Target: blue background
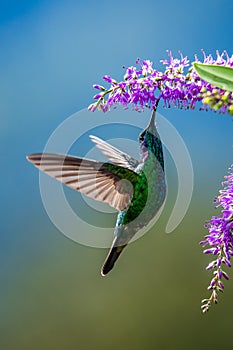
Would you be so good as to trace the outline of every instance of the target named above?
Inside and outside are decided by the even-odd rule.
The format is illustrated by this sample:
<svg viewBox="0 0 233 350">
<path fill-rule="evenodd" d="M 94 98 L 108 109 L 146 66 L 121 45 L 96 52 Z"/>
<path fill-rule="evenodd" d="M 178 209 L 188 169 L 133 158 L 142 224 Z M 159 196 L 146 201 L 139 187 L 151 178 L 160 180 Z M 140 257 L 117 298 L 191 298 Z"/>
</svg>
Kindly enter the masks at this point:
<svg viewBox="0 0 233 350">
<path fill-rule="evenodd" d="M 123 73 L 122 66 L 134 65 L 137 58 L 151 59 L 156 67 L 161 67 L 159 60 L 166 57 L 166 50 L 171 49 L 174 55 L 180 50 L 192 60 L 196 53 L 202 58 L 201 48 L 214 55 L 216 49 L 232 54 L 233 42 L 232 17 L 233 5 L 231 0 L 189 1 L 100 1 L 9 1 L 0 1 L 0 108 L 1 190 L 0 301 L 1 305 L 0 336 L 1 349 L 40 349 L 151 349 L 156 347 L 166 349 L 197 349 L 216 348 L 226 349 L 230 347 L 233 315 L 232 304 L 233 277 L 227 284 L 219 305 L 213 308 L 209 314 L 204 316 L 200 313 L 199 300 L 207 296 L 206 287 L 211 275 L 203 269 L 210 259 L 202 254 L 198 243 L 206 232 L 202 224 L 216 212 L 212 204 L 212 199 L 217 193 L 228 167 L 233 163 L 232 134 L 232 117 L 211 112 L 187 111 L 172 109 L 160 111 L 177 129 L 182 136 L 189 150 L 193 162 L 195 179 L 193 199 L 187 215 L 173 235 L 165 235 L 164 230 L 172 203 L 172 197 L 160 220 L 144 238 L 131 245 L 124 254 L 111 275 L 103 279 L 98 272 L 107 251 L 78 245 L 64 237 L 51 223 L 43 207 L 39 194 L 38 173 L 25 159 L 26 154 L 41 151 L 53 130 L 67 117 L 90 104 L 95 92 L 92 87 L 92 83 L 101 83 L 102 76 L 107 74 L 121 80 Z"/>
</svg>

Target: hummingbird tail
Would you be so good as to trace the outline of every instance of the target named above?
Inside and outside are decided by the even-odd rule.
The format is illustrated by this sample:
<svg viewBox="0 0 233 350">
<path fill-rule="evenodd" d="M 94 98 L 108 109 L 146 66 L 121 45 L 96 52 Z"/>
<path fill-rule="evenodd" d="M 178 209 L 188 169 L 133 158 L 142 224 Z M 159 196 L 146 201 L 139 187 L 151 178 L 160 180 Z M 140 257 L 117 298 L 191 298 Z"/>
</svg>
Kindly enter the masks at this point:
<svg viewBox="0 0 233 350">
<path fill-rule="evenodd" d="M 115 263 L 118 258 L 125 247 L 127 245 L 118 246 L 114 246 L 114 243 L 102 267 L 101 271 L 101 275 L 104 276 L 109 272 L 111 271 L 114 266 Z"/>
</svg>

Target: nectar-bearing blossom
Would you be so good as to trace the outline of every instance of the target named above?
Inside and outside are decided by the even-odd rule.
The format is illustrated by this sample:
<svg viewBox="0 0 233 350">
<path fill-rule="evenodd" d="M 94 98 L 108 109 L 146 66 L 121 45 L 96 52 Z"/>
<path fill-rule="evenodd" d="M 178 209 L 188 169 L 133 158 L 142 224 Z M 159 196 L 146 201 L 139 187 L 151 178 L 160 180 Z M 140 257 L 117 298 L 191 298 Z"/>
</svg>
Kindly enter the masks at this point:
<svg viewBox="0 0 233 350">
<path fill-rule="evenodd" d="M 89 110 L 94 111 L 98 108 L 105 112 L 118 103 L 126 107 L 131 104 L 133 108 L 141 112 L 145 107 L 152 108 L 162 99 L 165 108 L 173 105 L 179 108 L 186 108 L 194 109 L 197 103 L 202 101 L 201 109 L 207 109 L 208 107 L 221 113 L 228 113 L 233 115 L 233 93 L 216 87 L 201 79 L 188 59 L 180 54 L 180 58 L 173 58 L 172 54 L 170 51 L 167 59 L 161 61 L 165 67 L 164 73 L 153 68 L 152 61 L 138 59 L 136 63 L 137 67 L 132 66 L 127 68 L 124 76 L 123 81 L 119 82 L 107 75 L 103 76 L 104 81 L 110 85 L 108 89 L 96 83 L 93 87 L 99 91 L 93 98 L 97 101 L 89 106 Z M 202 63 L 233 67 L 233 54 L 230 58 L 225 50 L 221 55 L 217 50 L 217 55 L 215 60 L 211 55 L 206 56 L 203 50 L 204 59 Z M 195 62 L 200 62 L 196 57 Z"/>
<path fill-rule="evenodd" d="M 225 188 L 219 191 L 220 195 L 215 199 L 216 207 L 222 207 L 221 216 L 213 216 L 207 223 L 205 227 L 209 230 L 209 234 L 205 236 L 205 240 L 199 243 L 205 247 L 208 245 L 208 248 L 203 251 L 203 253 L 213 255 L 214 259 L 205 269 L 213 271 L 213 277 L 208 287 L 211 292 L 210 298 L 202 300 L 202 311 L 207 312 L 212 303 L 212 302 L 217 303 L 218 292 L 223 292 L 224 286 L 223 279 L 229 280 L 228 274 L 223 269 L 224 265 L 230 268 L 231 264 L 230 260 L 233 255 L 233 164 L 229 169 L 229 175 L 224 177 L 227 179 L 222 184 Z"/>
</svg>

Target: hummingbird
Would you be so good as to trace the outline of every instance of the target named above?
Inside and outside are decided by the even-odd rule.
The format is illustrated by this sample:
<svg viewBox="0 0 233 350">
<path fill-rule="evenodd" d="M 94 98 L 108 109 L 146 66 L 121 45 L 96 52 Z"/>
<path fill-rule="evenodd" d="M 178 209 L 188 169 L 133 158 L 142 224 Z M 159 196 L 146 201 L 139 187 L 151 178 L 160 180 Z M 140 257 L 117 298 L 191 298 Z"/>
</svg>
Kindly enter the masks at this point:
<svg viewBox="0 0 233 350">
<path fill-rule="evenodd" d="M 156 214 L 164 202 L 166 194 L 166 184 L 164 166 L 163 147 L 155 124 L 156 106 L 152 111 L 150 120 L 148 125 L 144 131 L 140 133 L 139 140 L 141 157 L 140 161 L 137 160 L 103 140 L 95 136 L 90 135 L 91 139 L 102 152 L 110 161 L 104 162 L 66 155 L 45 153 L 40 153 L 28 155 L 27 158 L 34 166 L 73 189 L 77 190 L 98 201 L 106 202 L 118 211 L 113 241 L 108 254 L 101 270 L 102 276 L 105 276 L 113 267 L 116 261 L 124 249 L 137 232 L 148 224 Z"/>
</svg>

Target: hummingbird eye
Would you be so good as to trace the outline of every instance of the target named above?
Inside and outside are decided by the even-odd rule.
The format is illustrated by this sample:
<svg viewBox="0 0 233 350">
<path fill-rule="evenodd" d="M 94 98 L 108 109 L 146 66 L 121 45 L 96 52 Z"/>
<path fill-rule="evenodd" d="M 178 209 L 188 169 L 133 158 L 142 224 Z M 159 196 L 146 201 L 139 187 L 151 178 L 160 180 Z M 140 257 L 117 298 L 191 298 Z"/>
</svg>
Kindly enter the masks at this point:
<svg viewBox="0 0 233 350">
<path fill-rule="evenodd" d="M 139 135 L 139 141 L 142 142 L 144 141 L 144 137 L 145 133 L 143 133 Z"/>
</svg>

